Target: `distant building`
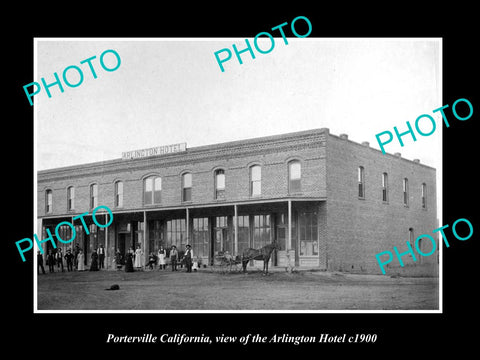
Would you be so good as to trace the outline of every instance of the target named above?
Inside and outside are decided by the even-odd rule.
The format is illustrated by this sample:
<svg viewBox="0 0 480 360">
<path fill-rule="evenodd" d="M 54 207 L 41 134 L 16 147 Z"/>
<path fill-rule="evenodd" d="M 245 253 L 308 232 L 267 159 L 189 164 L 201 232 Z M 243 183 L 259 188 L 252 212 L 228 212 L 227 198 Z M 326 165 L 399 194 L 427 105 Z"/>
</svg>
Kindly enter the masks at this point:
<svg viewBox="0 0 480 360">
<path fill-rule="evenodd" d="M 338 271 L 381 273 L 375 257 L 377 253 L 397 247 L 406 252 L 406 241 L 414 242 L 417 236 L 430 233 L 437 227 L 436 190 L 436 172 L 434 168 L 390 154 L 383 154 L 366 143 L 360 144 L 350 141 L 346 135 L 335 136 L 326 128 L 190 148 L 182 144 L 123 153 L 120 159 L 38 171 L 38 234 L 45 234 L 46 227 L 54 234 L 56 225 L 104 204 L 114 212 L 114 222 L 107 228 L 96 227 L 90 215 L 84 217 L 91 233 L 87 235 L 79 219 L 74 222 L 77 234 L 73 243 L 60 245 L 69 249 L 77 243 L 86 253 L 87 266 L 93 249 L 103 244 L 106 250 L 106 263 L 109 268 L 116 250 L 122 253 L 139 244 L 147 257 L 150 251 L 156 251 L 162 245 L 167 248 L 173 245 L 182 250 L 187 243 L 192 245 L 194 255 L 201 257 L 204 264 L 211 265 L 215 255 L 226 251 L 235 256 L 248 247 L 258 248 L 275 241 L 281 246 L 272 258 L 272 266 L 286 267 L 287 255 L 296 266 Z M 418 257 L 415 263 L 409 254 L 402 258 L 406 266 L 402 269 L 395 258 L 387 267 L 390 273 L 438 274 L 438 255 L 427 257 Z M 64 239 L 70 239 L 69 226 L 61 226 L 59 234 Z"/>
</svg>

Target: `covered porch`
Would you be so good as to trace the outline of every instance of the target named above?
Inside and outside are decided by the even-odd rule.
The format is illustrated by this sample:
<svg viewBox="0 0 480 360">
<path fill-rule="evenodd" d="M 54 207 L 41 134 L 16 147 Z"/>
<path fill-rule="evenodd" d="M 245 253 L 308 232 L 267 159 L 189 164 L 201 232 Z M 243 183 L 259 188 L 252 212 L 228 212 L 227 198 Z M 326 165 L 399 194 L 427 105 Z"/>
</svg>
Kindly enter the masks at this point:
<svg viewBox="0 0 480 360">
<path fill-rule="evenodd" d="M 138 244 L 143 252 L 144 265 L 148 262 L 149 255 L 152 251 L 156 255 L 161 245 L 167 250 L 167 260 L 172 244 L 180 251 L 184 251 L 186 244 L 192 245 L 193 254 L 201 266 L 211 266 L 216 255 L 228 253 L 234 256 L 241 255 L 248 248 L 260 248 L 272 242 L 278 243 L 279 249 L 272 254 L 270 266 L 286 267 L 286 265 L 316 267 L 325 270 L 327 266 L 326 249 L 326 201 L 322 199 L 293 199 L 264 200 L 230 203 L 222 202 L 200 206 L 187 206 L 172 208 L 161 208 L 138 210 L 113 210 L 114 218 L 112 224 L 106 228 L 97 227 L 89 216 L 84 217 L 89 230 L 88 235 L 78 219 L 74 221 L 72 216 L 39 219 L 39 228 L 44 237 L 46 227 L 55 235 L 55 227 L 63 221 L 73 222 L 76 230 L 76 239 L 67 245 L 56 241 L 57 246 L 73 249 L 77 244 L 85 252 L 85 265 L 89 265 L 92 251 L 102 245 L 106 251 L 105 264 L 106 269 L 115 269 L 114 257 L 118 250 L 124 257 L 129 248 L 136 249 Z M 249 266 L 262 266 L 261 262 L 251 261 Z M 50 242 L 45 242 L 45 247 L 51 247 Z M 69 239 L 69 235 L 65 233 L 64 238 Z"/>
</svg>

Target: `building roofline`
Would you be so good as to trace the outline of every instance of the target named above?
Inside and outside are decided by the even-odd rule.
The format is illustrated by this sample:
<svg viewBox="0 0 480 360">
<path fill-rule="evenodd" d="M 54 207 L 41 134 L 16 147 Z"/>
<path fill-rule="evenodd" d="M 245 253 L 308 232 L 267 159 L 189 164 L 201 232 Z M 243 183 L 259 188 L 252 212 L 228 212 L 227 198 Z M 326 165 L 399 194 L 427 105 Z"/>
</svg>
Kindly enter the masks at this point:
<svg viewBox="0 0 480 360">
<path fill-rule="evenodd" d="M 419 159 L 412 160 L 402 157 L 400 153 L 396 153 L 392 154 L 387 152 L 383 153 L 381 150 L 371 147 L 368 142 L 364 142 L 360 143 L 350 140 L 346 134 L 342 134 L 336 135 L 329 133 L 330 136 L 339 140 L 348 142 L 357 146 L 370 149 L 371 150 L 379 153 L 384 156 L 408 162 L 412 164 L 428 168 L 436 171 L 436 168 L 432 167 L 432 166 L 421 163 Z"/>
<path fill-rule="evenodd" d="M 187 148 L 185 151 L 167 154 L 127 160 L 120 158 L 61 167 L 41 170 L 37 172 L 39 178 L 46 178 L 70 171 L 85 171 L 91 169 L 97 169 L 100 167 L 108 167 L 117 165 L 142 164 L 146 165 L 151 162 L 166 160 L 172 160 L 183 157 L 186 155 L 200 155 L 203 153 L 206 155 L 215 151 L 248 149 L 249 146 L 260 144 L 268 143 L 272 144 L 292 141 L 297 138 L 318 136 L 319 135 L 329 135 L 334 138 L 343 141 L 347 141 L 356 146 L 367 147 L 373 151 L 388 157 L 401 160 L 430 169 L 437 170 L 426 164 L 420 163 L 418 159 L 412 160 L 401 157 L 399 153 L 392 154 L 388 153 L 383 154 L 380 150 L 370 147 L 369 143 L 365 142 L 361 144 L 348 139 L 346 134 L 335 135 L 330 133 L 329 128 L 318 128 L 316 129 L 304 130 L 295 132 L 231 141 L 213 144 L 204 145 Z"/>
<path fill-rule="evenodd" d="M 316 129 L 306 130 L 301 131 L 246 139 L 191 147 L 186 149 L 185 151 L 155 156 L 125 160 L 121 158 L 67 166 L 41 170 L 38 171 L 38 175 L 43 176 L 53 175 L 60 172 L 75 170 L 82 170 L 90 168 L 97 168 L 100 166 L 105 166 L 121 164 L 125 164 L 140 163 L 148 161 L 154 161 L 158 159 L 170 159 L 185 156 L 186 154 L 193 155 L 215 151 L 232 149 L 268 142 L 273 143 L 281 141 L 290 141 L 296 138 L 308 136 L 314 136 L 322 134 L 328 134 L 329 130 L 328 128 L 320 128 Z"/>
</svg>

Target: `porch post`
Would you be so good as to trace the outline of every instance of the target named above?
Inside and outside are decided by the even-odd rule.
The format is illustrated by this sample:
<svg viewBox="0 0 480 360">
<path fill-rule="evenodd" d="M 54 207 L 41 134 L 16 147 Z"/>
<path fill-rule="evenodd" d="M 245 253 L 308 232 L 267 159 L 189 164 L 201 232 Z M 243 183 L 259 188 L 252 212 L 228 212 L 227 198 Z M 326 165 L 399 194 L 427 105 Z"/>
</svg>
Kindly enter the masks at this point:
<svg viewBox="0 0 480 360">
<path fill-rule="evenodd" d="M 106 264 L 105 265 L 105 269 L 107 269 L 109 268 L 109 264 L 108 247 L 108 225 L 105 229 L 105 237 L 104 256 L 105 256 L 104 260 Z M 107 218 L 107 214 L 105 214 L 105 224 L 109 223 L 108 222 Z M 73 217 L 72 218 L 73 220 Z"/>
<path fill-rule="evenodd" d="M 288 230 L 287 245 L 287 249 L 285 250 L 291 250 L 292 248 L 291 238 L 292 232 L 291 233 L 292 217 L 291 204 L 291 200 L 288 200 Z"/>
<path fill-rule="evenodd" d="M 186 244 L 190 244 L 190 240 L 189 223 L 189 209 L 187 206 L 186 211 Z M 193 249 L 193 246 L 192 247 Z"/>
<path fill-rule="evenodd" d="M 144 245 L 143 243 L 144 255 L 144 263 L 142 264 L 146 264 L 148 262 L 150 249 L 149 248 L 149 243 L 147 237 L 147 221 L 146 212 L 144 209 L 143 214 L 143 239 Z"/>
<path fill-rule="evenodd" d="M 237 206 L 235 203 L 234 208 L 234 254 L 232 255 L 236 256 L 238 253 L 238 219 Z"/>
</svg>

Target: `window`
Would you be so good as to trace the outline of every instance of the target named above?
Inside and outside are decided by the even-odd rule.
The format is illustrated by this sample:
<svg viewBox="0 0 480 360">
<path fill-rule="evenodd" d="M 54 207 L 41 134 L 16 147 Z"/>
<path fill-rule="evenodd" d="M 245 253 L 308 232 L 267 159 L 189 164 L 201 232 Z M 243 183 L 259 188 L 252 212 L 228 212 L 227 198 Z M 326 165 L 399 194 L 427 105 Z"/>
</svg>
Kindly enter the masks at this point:
<svg viewBox="0 0 480 360">
<path fill-rule="evenodd" d="M 285 246 L 285 249 L 288 249 L 288 232 L 289 234 L 288 225 L 288 214 L 284 213 L 277 214 L 277 241 L 281 247 Z M 292 211 L 291 226 L 291 244 L 295 249 L 297 241 L 297 234 L 298 236 L 297 227 L 297 220 L 298 216 L 296 216 Z"/>
<path fill-rule="evenodd" d="M 425 183 L 422 183 L 421 192 L 422 209 L 426 209 L 426 204 L 427 198 L 426 200 L 427 194 L 427 187 Z"/>
<path fill-rule="evenodd" d="M 115 183 L 115 206 L 118 207 L 123 207 L 123 183 L 122 181 L 118 181 L 116 182 Z"/>
<path fill-rule="evenodd" d="M 187 202 L 187 201 L 191 201 L 192 197 L 192 174 L 190 173 L 186 173 L 182 175 L 182 201 Z"/>
<path fill-rule="evenodd" d="M 299 161 L 295 160 L 296 161 L 291 161 L 289 164 L 289 193 L 301 192 L 301 165 Z"/>
<path fill-rule="evenodd" d="M 158 176 L 149 176 L 144 181 L 144 204 L 146 205 L 159 204 L 161 201 L 162 179 Z M 123 193 L 123 187 L 122 189 L 122 195 Z"/>
<path fill-rule="evenodd" d="M 144 180 L 144 205 L 153 204 L 153 177 L 149 177 Z"/>
<path fill-rule="evenodd" d="M 61 240 L 68 242 L 69 240 L 73 240 L 72 227 L 71 227 L 67 225 L 61 225 L 58 229 L 58 235 Z M 57 243 L 57 244 L 61 246 L 60 243 Z M 58 241 L 58 236 L 57 239 Z"/>
<path fill-rule="evenodd" d="M 358 197 L 361 198 L 365 198 L 365 174 L 364 167 L 360 166 L 358 168 Z"/>
<path fill-rule="evenodd" d="M 383 173 L 382 176 L 382 201 L 384 202 L 388 202 L 388 175 L 387 173 Z"/>
<path fill-rule="evenodd" d="M 257 165 L 255 165 L 250 167 L 250 196 L 260 196 L 261 194 L 261 166 Z"/>
<path fill-rule="evenodd" d="M 45 212 L 47 213 L 51 213 L 53 209 L 53 197 L 52 190 L 48 189 L 50 190 L 46 190 L 45 195 Z"/>
<path fill-rule="evenodd" d="M 154 250 L 152 249 L 158 250 L 162 245 L 166 250 L 165 246 L 164 239 L 165 234 L 164 227 L 164 222 L 159 220 L 153 220 L 148 222 L 149 234 L 148 238 L 149 240 L 149 249 Z"/>
<path fill-rule="evenodd" d="M 186 223 L 185 219 L 175 219 L 167 221 L 167 226 L 166 237 L 167 235 L 166 243 L 166 247 L 169 248 L 173 245 L 175 245 L 178 251 L 183 251 L 185 247 L 186 243 Z"/>
<path fill-rule="evenodd" d="M 208 257 L 209 253 L 209 225 L 208 218 L 193 218 L 193 230 L 192 245 L 193 255 L 201 257 Z"/>
<path fill-rule="evenodd" d="M 225 199 L 225 173 L 223 169 L 219 169 L 215 171 L 215 199 Z"/>
<path fill-rule="evenodd" d="M 408 206 L 409 204 L 408 184 L 408 180 L 409 179 L 405 178 L 403 180 L 403 198 L 404 206 Z"/>
<path fill-rule="evenodd" d="M 242 215 L 244 216 L 239 216 L 237 217 L 238 221 L 238 254 L 242 254 L 244 250 L 248 249 L 250 246 L 250 231 L 249 216 L 247 215 Z"/>
<path fill-rule="evenodd" d="M 154 195 L 154 203 L 157 204 L 161 202 L 161 195 L 162 185 L 162 181 L 161 177 L 155 177 L 153 186 L 154 185 L 153 189 Z"/>
<path fill-rule="evenodd" d="M 412 247 L 413 249 L 415 244 L 414 230 L 413 228 L 409 228 L 409 241 Z"/>
<path fill-rule="evenodd" d="M 92 209 L 97 207 L 98 205 L 98 185 L 96 184 L 91 184 L 90 187 L 90 206 Z"/>
<path fill-rule="evenodd" d="M 253 248 L 258 249 L 270 243 L 271 243 L 270 215 L 253 215 Z"/>
<path fill-rule="evenodd" d="M 299 233 L 300 247 L 299 256 L 318 256 L 318 229 L 317 212 L 306 212 L 304 213 L 300 213 L 298 218 L 299 224 Z"/>
<path fill-rule="evenodd" d="M 413 228 L 409 228 L 409 242 L 411 246 L 412 249 L 416 247 L 420 254 L 421 252 L 422 254 L 422 238 L 420 237 L 417 244 L 415 246 L 416 239 L 415 241 L 414 230 Z M 408 257 L 412 257 L 412 253 L 409 253 Z M 421 262 L 421 255 L 419 261 Z"/>
<path fill-rule="evenodd" d="M 75 190 L 76 189 L 72 186 L 71 186 L 67 188 L 67 210 L 74 210 Z"/>
<path fill-rule="evenodd" d="M 228 251 L 232 256 L 234 253 L 233 242 L 233 238 L 230 233 L 228 222 L 228 216 L 217 216 L 215 218 L 214 227 L 213 232 L 214 230 L 213 238 L 214 242 L 213 245 L 215 254 Z"/>
</svg>

